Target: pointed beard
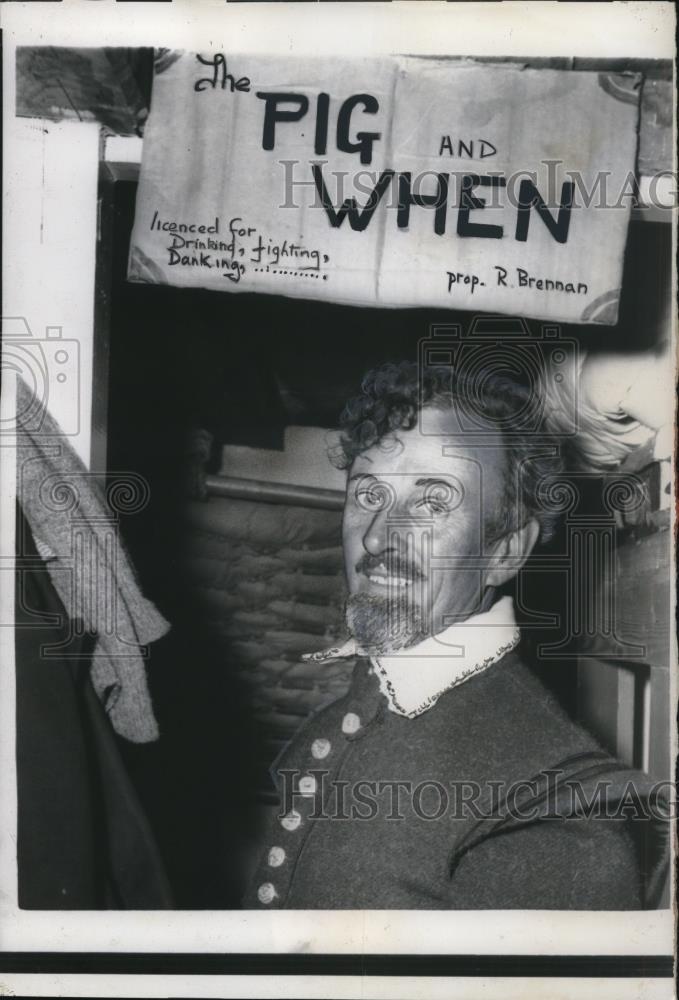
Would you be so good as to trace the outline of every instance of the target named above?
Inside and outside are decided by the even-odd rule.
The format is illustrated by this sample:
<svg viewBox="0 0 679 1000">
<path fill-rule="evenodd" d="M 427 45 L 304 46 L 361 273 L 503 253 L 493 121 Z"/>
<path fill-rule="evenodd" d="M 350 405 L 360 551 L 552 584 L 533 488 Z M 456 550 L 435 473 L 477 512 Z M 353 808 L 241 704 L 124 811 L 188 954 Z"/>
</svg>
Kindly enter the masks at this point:
<svg viewBox="0 0 679 1000">
<path fill-rule="evenodd" d="M 412 599 L 410 588 L 403 592 L 386 596 L 359 593 L 348 596 L 345 607 L 345 618 L 348 628 L 361 650 L 369 655 L 385 655 L 412 646 L 427 637 L 428 633 L 421 607 Z"/>
</svg>

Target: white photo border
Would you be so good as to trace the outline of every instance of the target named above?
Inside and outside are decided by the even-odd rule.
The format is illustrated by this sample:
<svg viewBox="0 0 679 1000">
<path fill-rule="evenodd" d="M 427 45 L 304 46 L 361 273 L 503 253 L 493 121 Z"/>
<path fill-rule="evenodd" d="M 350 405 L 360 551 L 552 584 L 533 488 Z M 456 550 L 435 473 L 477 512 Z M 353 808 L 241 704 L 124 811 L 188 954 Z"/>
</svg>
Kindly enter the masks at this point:
<svg viewBox="0 0 679 1000">
<path fill-rule="evenodd" d="M 17 909 L 14 681 L 13 620 L 14 452 L 6 437 L 0 449 L 2 534 L 0 572 L 1 669 L 0 674 L 0 938 L 5 952 L 126 952 L 169 953 L 451 955 L 669 956 L 674 950 L 675 919 L 672 910 L 624 913 L 532 911 L 420 912 L 391 911 L 327 912 L 289 911 L 266 913 L 248 911 L 34 912 Z M 32 191 L 21 187 L 19 155 L 12 145 L 18 120 L 14 119 L 14 56 L 17 45 L 40 44 L 79 46 L 162 46 L 206 50 L 225 44 L 240 52 L 303 54 L 412 54 L 616 57 L 674 59 L 674 9 L 672 3 L 514 3 L 270 4 L 177 0 L 172 3 L 116 3 L 111 0 L 69 0 L 63 3 L 2 3 L 4 95 L 5 188 L 29 199 Z M 431 992 L 401 992 L 404 982 L 388 994 L 376 978 L 360 981 L 361 996 L 450 996 L 455 979 L 431 979 Z M 202 989 L 205 995 L 220 995 L 205 977 L 170 984 L 147 975 L 148 996 Z M 3 281 L 4 302 L 15 310 L 25 297 L 24 315 L 30 316 L 41 287 L 40 271 L 18 291 Z M 4 219 L 4 259 L 9 259 L 21 239 L 21 199 Z M 46 995 L 33 975 L 2 976 L 8 987 Z M 327 983 L 317 983 L 317 995 L 356 996 L 357 984 L 346 977 L 332 994 Z M 621 988 L 616 997 L 671 995 L 650 978 L 639 994 Z M 501 995 L 530 997 L 538 980 L 519 990 L 519 979 L 510 979 Z M 12 385 L 5 377 L 2 396 L 3 418 L 13 413 Z M 255 977 L 234 984 L 239 996 L 251 995 Z M 550 986 L 550 996 L 571 995 Z M 130 996 L 121 978 L 115 988 Z M 275 995 L 288 996 L 289 981 Z M 67 975 L 57 988 L 67 990 Z M 672 691 L 676 702 L 676 671 Z"/>
</svg>

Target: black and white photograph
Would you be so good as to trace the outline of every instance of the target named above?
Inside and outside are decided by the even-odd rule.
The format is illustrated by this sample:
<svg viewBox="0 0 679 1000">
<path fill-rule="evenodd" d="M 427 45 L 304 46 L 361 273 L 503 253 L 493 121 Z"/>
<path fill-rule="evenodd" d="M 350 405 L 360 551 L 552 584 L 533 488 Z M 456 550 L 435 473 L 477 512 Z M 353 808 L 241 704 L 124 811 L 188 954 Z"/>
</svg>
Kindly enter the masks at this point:
<svg viewBox="0 0 679 1000">
<path fill-rule="evenodd" d="M 254 996 L 673 996 L 676 721 L 675 497 L 676 233 L 675 11 L 670 3 L 153 4 L 75 1 L 3 5 L 2 570 L 0 933 L 9 995 L 76 996 L 118 995 Z"/>
</svg>

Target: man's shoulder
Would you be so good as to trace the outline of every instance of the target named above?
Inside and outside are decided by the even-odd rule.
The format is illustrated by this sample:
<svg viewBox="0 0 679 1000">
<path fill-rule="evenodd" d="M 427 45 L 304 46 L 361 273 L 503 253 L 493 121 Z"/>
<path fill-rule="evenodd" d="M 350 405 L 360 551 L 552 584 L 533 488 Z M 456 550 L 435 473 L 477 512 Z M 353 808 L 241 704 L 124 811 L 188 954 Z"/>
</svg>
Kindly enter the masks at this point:
<svg viewBox="0 0 679 1000">
<path fill-rule="evenodd" d="M 466 850 L 455 853 L 452 864 L 450 893 L 457 907 L 463 908 L 468 899 L 478 908 L 608 910 L 640 909 L 647 905 L 647 880 L 641 864 L 638 847 L 627 824 L 604 818 L 572 818 L 535 821 L 479 838 Z"/>
<path fill-rule="evenodd" d="M 471 739 L 483 742 L 497 759 L 522 759 L 538 762 L 547 767 L 551 762 L 574 754 L 601 749 L 595 737 L 566 712 L 556 696 L 543 682 L 520 651 L 512 651 L 496 664 L 474 678 L 448 691 L 439 701 L 431 723 L 459 744 L 461 730 Z"/>
</svg>

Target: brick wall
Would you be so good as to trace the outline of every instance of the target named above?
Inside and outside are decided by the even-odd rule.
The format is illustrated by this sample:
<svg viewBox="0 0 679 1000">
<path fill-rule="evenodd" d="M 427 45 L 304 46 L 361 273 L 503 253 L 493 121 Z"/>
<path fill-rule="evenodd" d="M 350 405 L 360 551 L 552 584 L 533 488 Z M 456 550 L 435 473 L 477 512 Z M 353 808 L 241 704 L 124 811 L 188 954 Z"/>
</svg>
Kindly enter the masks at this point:
<svg viewBox="0 0 679 1000">
<path fill-rule="evenodd" d="M 189 504 L 188 572 L 204 621 L 223 646 L 227 669 L 232 670 L 250 687 L 262 774 L 260 797 L 271 798 L 265 770 L 307 715 L 341 696 L 347 688 L 353 661 L 338 661 L 324 665 L 301 662 L 300 656 L 334 644 L 346 635 L 342 613 L 344 596 L 339 512 L 213 497 L 204 503 Z"/>
</svg>

